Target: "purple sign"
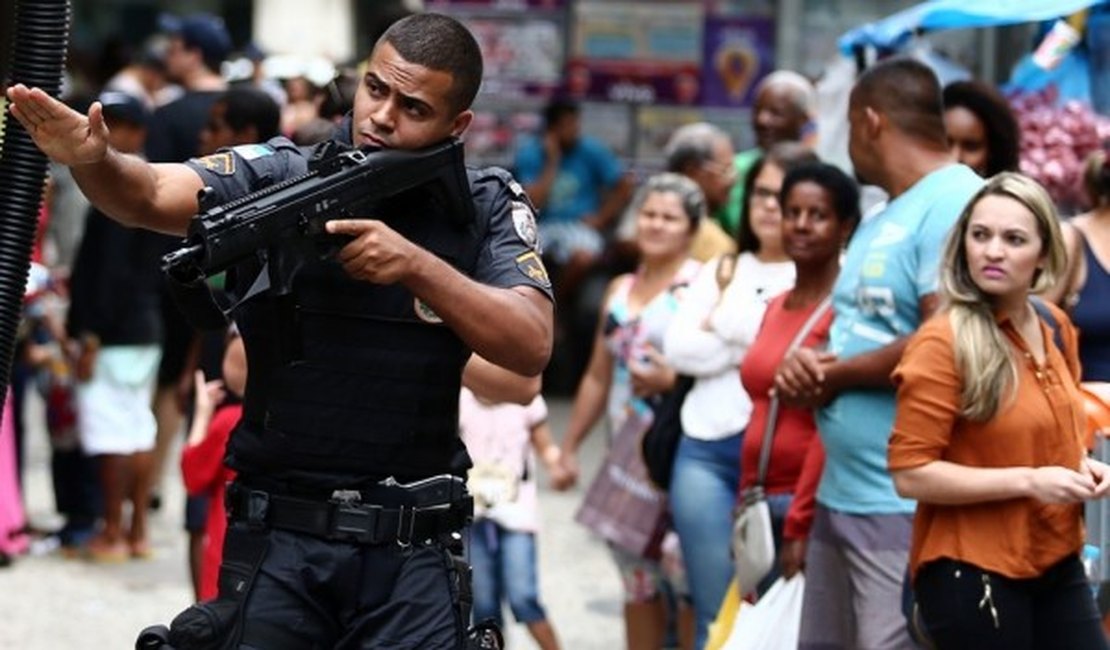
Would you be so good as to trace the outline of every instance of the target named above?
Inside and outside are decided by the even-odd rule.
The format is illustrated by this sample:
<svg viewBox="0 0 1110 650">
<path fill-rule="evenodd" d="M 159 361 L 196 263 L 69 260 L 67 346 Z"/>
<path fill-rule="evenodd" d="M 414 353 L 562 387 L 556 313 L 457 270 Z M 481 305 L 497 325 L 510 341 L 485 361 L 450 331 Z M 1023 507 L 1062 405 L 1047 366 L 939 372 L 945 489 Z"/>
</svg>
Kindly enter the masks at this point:
<svg viewBox="0 0 1110 650">
<path fill-rule="evenodd" d="M 754 88 L 760 79 L 773 70 L 774 59 L 775 31 L 774 23 L 769 17 L 732 17 L 706 16 L 704 42 L 705 50 L 701 77 L 703 85 L 701 103 L 708 106 L 748 107 L 754 100 Z"/>
<path fill-rule="evenodd" d="M 565 85 L 567 93 L 576 98 L 640 104 L 652 104 L 697 105 L 700 97 L 701 86 L 698 67 L 691 65 L 629 64 L 599 63 L 583 60 L 575 60 L 568 64 Z"/>
<path fill-rule="evenodd" d="M 492 9 L 510 11 L 525 9 L 563 9 L 567 4 L 567 0 L 426 0 L 425 5 L 426 10 L 441 10 L 451 8 L 473 8 Z"/>
</svg>

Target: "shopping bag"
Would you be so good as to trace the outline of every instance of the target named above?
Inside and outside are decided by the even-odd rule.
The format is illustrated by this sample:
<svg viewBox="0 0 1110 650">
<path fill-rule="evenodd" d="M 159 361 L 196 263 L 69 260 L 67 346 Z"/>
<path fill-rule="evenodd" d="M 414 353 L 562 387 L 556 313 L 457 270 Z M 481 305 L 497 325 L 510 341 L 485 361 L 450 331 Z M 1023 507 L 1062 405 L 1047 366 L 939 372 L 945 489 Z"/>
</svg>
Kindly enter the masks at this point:
<svg viewBox="0 0 1110 650">
<path fill-rule="evenodd" d="M 721 650 L 728 639 L 738 613 L 742 607 L 751 607 L 742 601 L 737 582 L 734 578 L 730 583 L 728 589 L 715 618 L 709 627 L 705 650 Z"/>
<path fill-rule="evenodd" d="M 769 506 L 761 488 L 756 487 L 745 491 L 741 503 L 741 507 L 734 522 L 732 537 L 732 552 L 741 595 L 745 596 L 754 593 L 763 579 L 773 568 L 776 557 L 776 550 L 773 535 L 771 514 Z"/>
<path fill-rule="evenodd" d="M 728 638 L 720 650 L 796 650 L 798 643 L 804 591 L 804 574 L 800 572 L 788 580 L 779 578 L 755 605 L 740 607 Z"/>
<path fill-rule="evenodd" d="M 666 513 L 667 505 L 665 495 L 654 488 L 642 459 L 640 448 L 640 440 L 651 419 L 630 416 L 614 437 L 609 451 L 590 486 L 575 517 L 576 521 L 608 541 L 640 557 L 659 560 L 661 553 L 661 542 L 666 529 Z"/>
</svg>

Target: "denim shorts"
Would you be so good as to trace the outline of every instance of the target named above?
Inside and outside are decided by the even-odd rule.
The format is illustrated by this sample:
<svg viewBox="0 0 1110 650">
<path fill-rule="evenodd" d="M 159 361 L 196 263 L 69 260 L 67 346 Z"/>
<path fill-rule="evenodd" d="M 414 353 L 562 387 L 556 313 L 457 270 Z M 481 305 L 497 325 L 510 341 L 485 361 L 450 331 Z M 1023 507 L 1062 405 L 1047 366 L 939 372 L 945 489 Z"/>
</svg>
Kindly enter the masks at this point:
<svg viewBox="0 0 1110 650">
<path fill-rule="evenodd" d="M 536 539 L 534 533 L 509 530 L 488 519 L 477 519 L 470 528 L 468 549 L 473 581 L 473 618 L 476 623 L 491 619 L 501 625 L 502 621 L 501 611 L 503 602 L 507 602 L 517 622 L 525 624 L 546 620 L 546 614 L 540 602 L 538 585 Z"/>
</svg>

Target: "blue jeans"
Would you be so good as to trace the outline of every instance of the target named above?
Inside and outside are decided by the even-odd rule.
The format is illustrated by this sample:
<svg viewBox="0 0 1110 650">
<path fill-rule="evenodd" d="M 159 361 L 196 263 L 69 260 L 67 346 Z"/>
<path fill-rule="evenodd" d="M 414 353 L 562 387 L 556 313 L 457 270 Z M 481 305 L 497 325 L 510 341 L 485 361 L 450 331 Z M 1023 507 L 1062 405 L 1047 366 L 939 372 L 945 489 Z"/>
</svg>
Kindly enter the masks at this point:
<svg viewBox="0 0 1110 650">
<path fill-rule="evenodd" d="M 743 433 L 708 442 L 683 435 L 677 451 L 669 494 L 675 529 L 679 538 L 696 617 L 696 648 L 703 648 L 707 640 L 709 626 L 715 618 L 734 573 L 730 552 L 732 517 L 740 475 L 739 462 Z"/>
<path fill-rule="evenodd" d="M 491 618 L 500 626 L 502 625 L 501 606 L 503 600 L 507 600 L 516 621 L 527 624 L 546 620 L 546 615 L 539 601 L 535 535 L 531 533 L 511 531 L 488 519 L 480 519 L 475 521 L 470 530 L 468 547 L 473 577 L 473 620 L 477 623 Z"/>
</svg>

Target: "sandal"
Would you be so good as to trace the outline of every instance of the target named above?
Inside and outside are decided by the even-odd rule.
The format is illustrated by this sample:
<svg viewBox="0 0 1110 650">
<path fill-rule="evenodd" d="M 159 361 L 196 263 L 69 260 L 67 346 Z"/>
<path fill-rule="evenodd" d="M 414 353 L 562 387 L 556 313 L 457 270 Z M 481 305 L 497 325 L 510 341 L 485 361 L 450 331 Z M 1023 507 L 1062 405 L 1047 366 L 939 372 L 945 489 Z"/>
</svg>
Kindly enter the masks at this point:
<svg viewBox="0 0 1110 650">
<path fill-rule="evenodd" d="M 127 560 L 129 551 L 127 544 L 121 541 L 115 542 L 110 542 L 106 541 L 101 537 L 97 537 L 90 541 L 84 548 L 84 554 L 87 559 L 95 563 L 110 564 L 122 563 Z"/>
<path fill-rule="evenodd" d="M 152 548 L 147 540 L 143 540 L 139 541 L 133 541 L 128 544 L 130 556 L 133 559 L 146 560 L 152 559 L 154 555 Z"/>
</svg>

